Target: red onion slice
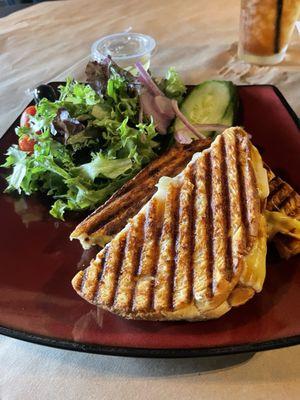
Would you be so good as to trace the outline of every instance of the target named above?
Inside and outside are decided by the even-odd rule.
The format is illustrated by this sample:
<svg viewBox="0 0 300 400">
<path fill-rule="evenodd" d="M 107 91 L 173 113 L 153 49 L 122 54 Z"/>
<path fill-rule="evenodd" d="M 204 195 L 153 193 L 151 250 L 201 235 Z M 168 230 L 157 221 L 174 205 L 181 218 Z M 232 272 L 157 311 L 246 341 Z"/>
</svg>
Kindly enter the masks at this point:
<svg viewBox="0 0 300 400">
<path fill-rule="evenodd" d="M 173 99 L 171 101 L 173 108 L 174 112 L 187 128 L 193 133 L 200 139 L 206 139 L 206 137 L 195 129 L 194 127 L 187 119 L 179 109 L 177 101 Z"/>
<path fill-rule="evenodd" d="M 150 91 L 155 95 L 160 96 L 165 96 L 153 81 L 151 77 L 143 67 L 141 63 L 142 62 L 136 62 L 135 65 L 140 74 L 138 78 L 142 84 L 143 83 L 146 87 L 147 86 Z"/>
<path fill-rule="evenodd" d="M 177 142 L 183 144 L 189 144 L 194 140 L 191 137 L 186 135 L 186 131 L 180 130 L 179 130 L 174 133 L 174 137 Z"/>
<path fill-rule="evenodd" d="M 140 98 L 141 105 L 143 109 L 144 114 L 150 117 L 152 116 L 156 130 L 161 134 L 165 134 L 167 133 L 167 129 L 169 125 L 172 118 L 171 118 L 167 115 L 160 112 L 156 105 L 155 98 L 150 92 L 145 89 L 141 91 Z"/>
<path fill-rule="evenodd" d="M 171 118 L 175 118 L 173 117 L 175 116 L 171 101 L 170 99 L 164 96 L 162 96 L 158 95 L 160 96 L 155 96 L 154 100 L 157 107 L 160 112 Z"/>
</svg>

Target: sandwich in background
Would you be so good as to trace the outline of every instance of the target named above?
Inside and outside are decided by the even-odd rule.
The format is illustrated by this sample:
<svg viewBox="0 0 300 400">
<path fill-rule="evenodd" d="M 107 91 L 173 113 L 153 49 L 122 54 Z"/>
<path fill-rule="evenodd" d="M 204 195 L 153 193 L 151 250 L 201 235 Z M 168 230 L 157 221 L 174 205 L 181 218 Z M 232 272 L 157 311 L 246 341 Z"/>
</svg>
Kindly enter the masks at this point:
<svg viewBox="0 0 300 400">
<path fill-rule="evenodd" d="M 73 286 L 79 295 L 89 302 L 109 311 L 130 319 L 168 320 L 202 320 L 220 317 L 234 306 L 241 305 L 262 289 L 265 276 L 265 268 L 267 233 L 264 210 L 269 190 L 267 174 L 258 151 L 251 143 L 246 133 L 240 128 L 229 128 L 214 141 L 210 148 L 195 154 L 192 160 L 180 174 L 173 178 L 164 177 L 160 179 L 157 191 L 146 204 L 110 242 L 98 254 L 89 267 L 77 274 L 72 281 Z"/>
<path fill-rule="evenodd" d="M 268 177 L 270 189 L 270 193 L 267 200 L 266 211 L 266 217 L 268 225 L 268 238 L 273 241 L 281 257 L 287 259 L 300 253 L 300 195 L 286 182 L 277 176 L 268 168 Z"/>
</svg>

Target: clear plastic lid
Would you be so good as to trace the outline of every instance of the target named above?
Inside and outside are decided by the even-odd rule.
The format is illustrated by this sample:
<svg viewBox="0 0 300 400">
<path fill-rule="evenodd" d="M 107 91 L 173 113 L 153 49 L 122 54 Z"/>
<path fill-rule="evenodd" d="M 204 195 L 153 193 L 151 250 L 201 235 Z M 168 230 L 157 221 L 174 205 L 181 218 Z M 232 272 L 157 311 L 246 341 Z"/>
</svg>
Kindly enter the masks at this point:
<svg viewBox="0 0 300 400">
<path fill-rule="evenodd" d="M 134 63 L 138 61 L 142 62 L 148 69 L 149 67 L 151 54 L 155 48 L 156 44 L 155 40 L 150 36 L 138 33 L 128 32 L 121 33 L 118 33 L 106 36 L 98 40 L 92 45 L 91 52 L 92 60 L 99 61 L 108 55 L 110 55 L 114 61 L 124 68 L 134 67 Z"/>
</svg>

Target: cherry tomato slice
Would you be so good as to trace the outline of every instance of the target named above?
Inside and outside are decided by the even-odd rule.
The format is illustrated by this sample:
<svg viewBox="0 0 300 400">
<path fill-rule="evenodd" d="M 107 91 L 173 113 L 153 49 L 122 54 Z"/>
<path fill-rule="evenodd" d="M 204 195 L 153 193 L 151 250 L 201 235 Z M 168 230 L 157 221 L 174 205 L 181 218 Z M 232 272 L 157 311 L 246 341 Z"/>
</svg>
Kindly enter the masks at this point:
<svg viewBox="0 0 300 400">
<path fill-rule="evenodd" d="M 19 146 L 20 150 L 31 153 L 33 153 L 34 149 L 34 146 L 36 142 L 35 140 L 30 138 L 28 135 L 23 135 L 19 140 Z"/>
<path fill-rule="evenodd" d="M 36 113 L 36 106 L 28 106 L 24 111 L 21 116 L 20 122 L 20 126 L 23 127 L 25 127 L 24 126 L 29 128 L 30 126 L 30 116 L 34 116 Z"/>
</svg>

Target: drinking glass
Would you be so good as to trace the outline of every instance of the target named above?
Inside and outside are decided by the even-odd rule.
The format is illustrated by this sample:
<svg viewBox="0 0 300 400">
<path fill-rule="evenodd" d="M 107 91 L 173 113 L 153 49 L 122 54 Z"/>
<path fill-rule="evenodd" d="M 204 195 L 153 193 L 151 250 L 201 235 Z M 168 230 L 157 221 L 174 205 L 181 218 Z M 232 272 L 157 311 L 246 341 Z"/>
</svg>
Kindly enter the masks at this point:
<svg viewBox="0 0 300 400">
<path fill-rule="evenodd" d="M 250 63 L 261 64 L 276 64 L 280 62 L 284 59 L 288 44 L 296 22 L 300 13 L 300 0 L 241 0 L 240 34 L 239 41 L 238 54 L 240 58 Z"/>
</svg>

